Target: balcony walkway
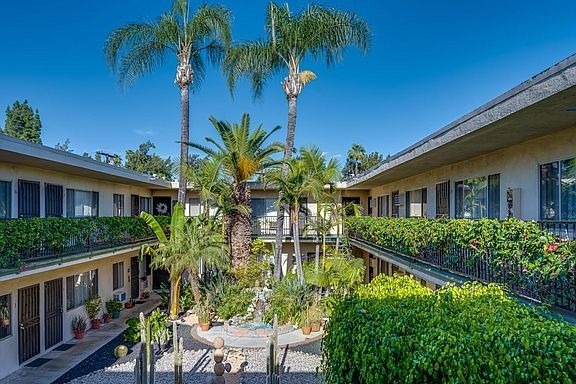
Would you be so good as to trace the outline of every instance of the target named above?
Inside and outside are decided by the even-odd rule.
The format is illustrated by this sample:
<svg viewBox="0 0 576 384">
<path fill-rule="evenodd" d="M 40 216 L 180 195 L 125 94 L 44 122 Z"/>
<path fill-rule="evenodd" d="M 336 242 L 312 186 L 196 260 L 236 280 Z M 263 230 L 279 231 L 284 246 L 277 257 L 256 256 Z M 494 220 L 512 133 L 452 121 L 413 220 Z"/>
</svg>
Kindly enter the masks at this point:
<svg viewBox="0 0 576 384">
<path fill-rule="evenodd" d="M 84 338 L 79 340 L 75 339 L 71 339 L 60 344 L 60 346 L 64 346 L 72 345 L 69 349 L 62 351 L 55 350 L 58 347 L 38 356 L 27 364 L 33 364 L 39 359 L 46 359 L 49 360 L 39 367 L 33 367 L 26 365 L 21 366 L 19 369 L 8 376 L 0 380 L 0 384 L 48 384 L 53 382 L 70 370 L 74 369 L 74 367 L 124 331 L 127 327 L 125 321 L 131 317 L 138 316 L 140 312 L 147 314 L 160 305 L 161 300 L 158 295 L 152 294 L 150 298 L 130 309 L 123 309 L 119 319 L 115 319 L 110 323 L 104 324 L 97 330 L 89 330 Z"/>
</svg>

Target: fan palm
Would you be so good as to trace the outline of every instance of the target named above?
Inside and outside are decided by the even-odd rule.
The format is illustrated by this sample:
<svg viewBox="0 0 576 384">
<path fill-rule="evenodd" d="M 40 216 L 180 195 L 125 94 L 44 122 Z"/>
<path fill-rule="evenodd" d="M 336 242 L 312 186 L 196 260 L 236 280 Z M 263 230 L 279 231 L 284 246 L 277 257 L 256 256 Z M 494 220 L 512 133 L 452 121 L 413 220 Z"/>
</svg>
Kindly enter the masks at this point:
<svg viewBox="0 0 576 384">
<path fill-rule="evenodd" d="M 222 168 L 232 188 L 231 197 L 231 204 L 234 209 L 230 209 L 230 240 L 232 263 L 234 268 L 245 267 L 249 259 L 251 239 L 251 194 L 248 182 L 258 172 L 276 163 L 271 156 L 283 150 L 282 143 L 276 142 L 265 144 L 269 137 L 281 127 L 276 127 L 268 133 L 260 127 L 254 130 L 250 131 L 250 119 L 248 114 L 243 114 L 240 124 L 223 121 L 210 117 L 210 121 L 214 126 L 219 136 L 219 142 L 211 137 L 205 139 L 215 147 L 208 146 L 197 143 L 186 143 L 194 148 L 198 149 L 222 164 Z"/>
<path fill-rule="evenodd" d="M 204 59 L 213 64 L 218 64 L 222 61 L 225 48 L 231 40 L 231 14 L 227 9 L 216 5 L 204 5 L 198 8 L 195 13 L 190 14 L 188 0 L 174 0 L 171 11 L 161 15 L 157 20 L 143 23 L 131 23 L 114 30 L 108 37 L 105 44 L 105 53 L 108 64 L 113 71 L 117 73 L 121 84 L 126 86 L 131 84 L 135 79 L 154 70 L 166 61 L 171 54 L 177 58 L 176 76 L 174 82 L 180 88 L 181 117 L 180 148 L 180 167 L 178 201 L 184 205 L 185 200 L 187 181 L 183 171 L 188 154 L 188 146 L 182 143 L 189 141 L 189 91 L 191 87 L 193 91 L 198 89 L 203 79 L 205 71 Z"/>
<path fill-rule="evenodd" d="M 367 23 L 355 14 L 312 4 L 297 14 L 292 14 L 287 4 L 282 7 L 272 2 L 268 4 L 265 24 L 267 39 L 235 45 L 228 51 L 224 64 L 224 69 L 227 74 L 229 88 L 233 90 L 239 77 L 250 77 L 255 97 L 260 96 L 269 77 L 280 72 L 288 71 L 281 85 L 288 102 L 288 117 L 287 132 L 284 151 L 284 160 L 291 158 L 294 147 L 297 105 L 297 99 L 304 86 L 317 77 L 312 71 L 300 69 L 300 65 L 308 55 L 316 59 L 324 59 L 328 66 L 342 59 L 345 49 L 350 46 L 355 46 L 365 53 L 368 49 L 371 35 Z M 280 260 L 282 253 L 282 240 L 284 213 L 284 207 L 280 206 L 278 210 L 276 237 L 276 264 L 275 277 L 281 278 Z M 283 172 L 288 172 L 286 166 Z"/>
<path fill-rule="evenodd" d="M 293 231 L 297 273 L 299 281 L 303 283 L 304 279 L 300 247 L 300 239 L 299 216 L 302 198 L 310 196 L 319 202 L 327 199 L 327 195 L 331 193 L 333 185 L 339 178 L 338 164 L 333 158 L 327 162 L 319 149 L 313 146 L 300 150 L 300 155 L 296 158 L 285 161 L 287 165 L 287 173 L 283 167 L 271 170 L 267 175 L 267 183 L 279 189 L 279 198 L 278 203 L 287 206 Z"/>
<path fill-rule="evenodd" d="M 228 261 L 228 249 L 223 236 L 217 229 L 215 222 L 207 217 L 185 218 L 183 207 L 180 203 L 176 203 L 172 214 L 170 228 L 170 236 L 167 237 L 160 225 L 153 216 L 143 211 L 140 215 L 153 231 L 157 238 L 158 246 L 152 246 L 148 244 L 144 244 L 141 249 L 142 254 L 152 254 L 152 267 L 165 269 L 169 272 L 170 288 L 170 318 L 177 318 L 179 309 L 180 284 L 184 271 L 188 270 L 191 284 L 196 302 L 201 302 L 198 280 L 200 260 L 208 267 L 219 268 L 226 268 Z"/>
<path fill-rule="evenodd" d="M 362 164 L 363 167 L 366 157 L 366 150 L 362 145 L 354 143 L 351 148 L 347 153 L 348 159 L 352 162 L 354 169 L 354 176 L 359 175 L 359 168 Z"/>
</svg>

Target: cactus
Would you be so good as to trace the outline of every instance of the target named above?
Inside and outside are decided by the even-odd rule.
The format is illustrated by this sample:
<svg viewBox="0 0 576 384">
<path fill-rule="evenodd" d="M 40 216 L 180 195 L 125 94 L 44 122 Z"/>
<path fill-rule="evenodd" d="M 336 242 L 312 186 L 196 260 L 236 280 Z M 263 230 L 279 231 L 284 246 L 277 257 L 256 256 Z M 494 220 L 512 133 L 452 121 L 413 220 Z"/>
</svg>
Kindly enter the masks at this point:
<svg viewBox="0 0 576 384">
<path fill-rule="evenodd" d="M 172 322 L 173 332 L 173 347 L 174 351 L 173 355 L 174 363 L 174 384 L 183 384 L 183 373 L 182 369 L 183 355 L 183 340 L 181 337 L 178 341 L 177 332 L 177 326 L 176 322 Z"/>
<path fill-rule="evenodd" d="M 154 384 L 155 366 L 155 357 L 151 345 L 151 334 L 150 323 L 145 320 L 143 313 L 140 313 L 140 325 L 141 345 L 139 357 L 136 360 L 135 369 L 135 380 L 136 384 Z"/>
<path fill-rule="evenodd" d="M 270 335 L 268 343 L 268 352 L 269 354 L 267 358 L 267 384 L 280 384 L 280 367 L 279 363 L 278 342 L 278 322 L 277 315 L 274 315 L 273 330 L 272 336 Z"/>
</svg>

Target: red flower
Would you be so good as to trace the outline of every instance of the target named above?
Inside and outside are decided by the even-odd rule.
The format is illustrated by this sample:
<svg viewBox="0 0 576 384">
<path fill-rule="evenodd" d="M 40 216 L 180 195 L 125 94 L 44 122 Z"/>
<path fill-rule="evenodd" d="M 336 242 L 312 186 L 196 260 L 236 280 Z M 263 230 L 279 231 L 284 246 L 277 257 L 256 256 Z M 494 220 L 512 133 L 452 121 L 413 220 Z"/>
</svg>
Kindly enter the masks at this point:
<svg viewBox="0 0 576 384">
<path fill-rule="evenodd" d="M 558 248 L 558 244 L 554 242 L 550 242 L 552 243 L 548 243 L 545 247 L 545 251 L 549 252 L 553 252 Z"/>
</svg>

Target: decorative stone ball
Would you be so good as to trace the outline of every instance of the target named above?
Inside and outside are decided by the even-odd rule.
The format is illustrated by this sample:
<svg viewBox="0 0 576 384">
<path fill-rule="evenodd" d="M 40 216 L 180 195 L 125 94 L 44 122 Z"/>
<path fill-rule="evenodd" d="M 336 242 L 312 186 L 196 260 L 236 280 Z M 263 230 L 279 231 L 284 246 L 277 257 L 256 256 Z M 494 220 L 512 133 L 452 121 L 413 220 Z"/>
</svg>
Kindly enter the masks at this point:
<svg viewBox="0 0 576 384">
<path fill-rule="evenodd" d="M 214 368 L 214 372 L 216 376 L 221 376 L 224 374 L 225 370 L 224 364 L 220 362 L 219 363 L 215 363 Z"/>
<path fill-rule="evenodd" d="M 220 363 L 223 361 L 224 355 L 224 351 L 221 349 L 216 349 L 214 352 L 214 360 L 216 363 Z"/>
<path fill-rule="evenodd" d="M 224 340 L 223 338 L 218 336 L 214 340 L 214 348 L 219 349 L 223 348 L 224 344 Z"/>
<path fill-rule="evenodd" d="M 114 353 L 115 357 L 120 358 L 127 356 L 128 352 L 128 350 L 127 346 L 123 345 L 119 345 L 114 349 Z"/>
</svg>

